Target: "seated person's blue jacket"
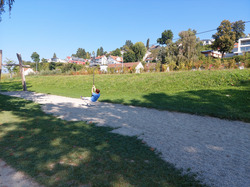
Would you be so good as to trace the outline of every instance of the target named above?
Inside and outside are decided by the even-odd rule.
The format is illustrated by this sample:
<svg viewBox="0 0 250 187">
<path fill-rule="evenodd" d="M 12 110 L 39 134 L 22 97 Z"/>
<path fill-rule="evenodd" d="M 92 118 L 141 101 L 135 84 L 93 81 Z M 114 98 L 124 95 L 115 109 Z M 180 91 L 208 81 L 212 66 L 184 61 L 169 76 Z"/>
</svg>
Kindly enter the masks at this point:
<svg viewBox="0 0 250 187">
<path fill-rule="evenodd" d="M 100 93 L 98 93 L 98 94 L 93 92 L 91 97 L 91 101 L 94 102 L 96 102 L 100 96 Z"/>
</svg>

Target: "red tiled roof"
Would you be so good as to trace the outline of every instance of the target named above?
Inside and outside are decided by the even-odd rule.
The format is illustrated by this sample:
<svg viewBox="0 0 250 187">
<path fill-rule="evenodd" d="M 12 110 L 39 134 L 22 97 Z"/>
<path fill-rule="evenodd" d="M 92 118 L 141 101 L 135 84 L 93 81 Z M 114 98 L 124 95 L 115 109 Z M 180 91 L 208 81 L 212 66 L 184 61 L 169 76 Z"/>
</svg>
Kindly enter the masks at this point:
<svg viewBox="0 0 250 187">
<path fill-rule="evenodd" d="M 103 56 L 99 56 L 94 59 L 100 59 L 104 57 L 104 54 Z"/>
<path fill-rule="evenodd" d="M 118 56 L 114 56 L 110 55 L 110 57 L 119 62 L 122 62 L 123 60 L 123 58 Z M 117 60 L 117 58 L 120 58 L 122 60 Z"/>
</svg>

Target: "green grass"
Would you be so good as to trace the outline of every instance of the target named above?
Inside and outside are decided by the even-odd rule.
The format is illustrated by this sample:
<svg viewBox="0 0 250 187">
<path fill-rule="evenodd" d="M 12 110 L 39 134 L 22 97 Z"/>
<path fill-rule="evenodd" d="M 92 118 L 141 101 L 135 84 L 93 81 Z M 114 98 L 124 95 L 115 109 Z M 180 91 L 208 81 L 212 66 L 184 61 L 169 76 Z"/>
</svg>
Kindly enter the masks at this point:
<svg viewBox="0 0 250 187">
<path fill-rule="evenodd" d="M 81 185 L 90 186 L 164 186 L 168 187 L 187 186 L 201 186 L 192 173 L 183 175 L 181 170 L 177 170 L 172 165 L 165 162 L 153 151 L 142 142 L 135 137 L 127 137 L 109 132 L 113 129 L 106 127 L 97 127 L 93 124 L 88 124 L 85 122 L 68 122 L 46 114 L 41 111 L 40 105 L 18 98 L 0 95 L 0 157 L 17 170 L 23 171 L 32 177 L 38 182 L 46 186 L 79 186 Z"/>
<path fill-rule="evenodd" d="M 100 88 L 101 92 L 100 102 L 102 101 L 154 108 L 162 110 L 166 110 L 183 112 L 201 115 L 206 115 L 234 120 L 240 120 L 250 122 L 250 69 L 243 70 L 200 71 L 179 72 L 163 73 L 154 73 L 114 75 L 95 75 L 95 79 L 96 87 Z M 32 91 L 59 95 L 78 98 L 82 95 L 89 96 L 92 84 L 93 75 L 85 75 L 83 76 L 39 76 L 27 77 L 28 90 Z M 6 81 L 2 82 L 3 90 L 22 90 L 20 80 L 15 79 L 12 81 Z"/>
</svg>

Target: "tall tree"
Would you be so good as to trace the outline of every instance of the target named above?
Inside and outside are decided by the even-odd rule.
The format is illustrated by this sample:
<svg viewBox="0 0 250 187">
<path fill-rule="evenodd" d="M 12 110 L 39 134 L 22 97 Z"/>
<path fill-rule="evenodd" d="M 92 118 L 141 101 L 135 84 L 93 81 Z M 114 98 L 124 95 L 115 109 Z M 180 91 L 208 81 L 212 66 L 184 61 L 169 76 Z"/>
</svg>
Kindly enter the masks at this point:
<svg viewBox="0 0 250 187">
<path fill-rule="evenodd" d="M 148 37 L 146 47 L 148 51 L 149 48 L 149 39 Z"/>
<path fill-rule="evenodd" d="M 100 49 L 98 47 L 97 52 L 97 56 L 100 56 Z"/>
<path fill-rule="evenodd" d="M 157 43 L 158 43 L 162 45 L 168 44 L 172 41 L 173 37 L 173 32 L 170 30 L 164 30 L 166 31 L 162 32 L 162 34 L 161 38 L 159 38 L 157 39 Z"/>
<path fill-rule="evenodd" d="M 78 48 L 76 54 L 73 54 L 71 55 L 79 58 L 86 58 L 86 53 L 85 49 L 81 48 Z"/>
<path fill-rule="evenodd" d="M 188 31 L 183 31 L 179 33 L 179 36 L 180 38 L 178 42 L 179 42 L 179 47 L 180 51 L 187 60 L 187 62 L 195 61 L 198 57 L 197 45 L 196 32 L 197 31 L 189 29 Z"/>
<path fill-rule="evenodd" d="M 141 61 L 146 53 L 146 48 L 144 44 L 142 43 L 144 42 L 139 42 L 135 43 L 132 47 L 133 52 L 135 53 L 135 57 L 136 57 L 135 61 Z"/>
<path fill-rule="evenodd" d="M 54 53 L 53 56 L 53 58 L 57 58 L 56 53 Z"/>
<path fill-rule="evenodd" d="M 104 55 L 104 51 L 103 47 L 100 47 L 100 56 Z"/>
<path fill-rule="evenodd" d="M 230 52 L 234 47 L 235 38 L 235 33 L 232 28 L 232 24 L 227 20 L 223 20 L 220 25 L 217 29 L 217 31 L 213 36 L 213 37 L 215 40 L 212 45 L 212 48 L 216 50 L 218 50 L 222 53 L 222 57 L 224 57 L 224 53 L 226 52 Z"/>
<path fill-rule="evenodd" d="M 1 16 L 3 12 L 4 14 L 5 10 L 5 6 L 7 5 L 9 10 L 9 14 L 10 14 L 13 4 L 15 1 L 16 0 L 0 0 L 0 23 L 2 21 Z"/>
<path fill-rule="evenodd" d="M 40 57 L 38 53 L 37 52 L 33 52 L 31 56 L 31 58 L 36 64 L 36 72 L 37 70 L 37 64 L 38 64 L 40 60 L 39 56 Z"/>
<path fill-rule="evenodd" d="M 232 29 L 235 33 L 235 41 L 237 44 L 238 40 L 242 37 L 245 37 L 244 30 L 245 32 L 245 22 L 241 20 L 237 21 L 232 23 Z"/>
</svg>

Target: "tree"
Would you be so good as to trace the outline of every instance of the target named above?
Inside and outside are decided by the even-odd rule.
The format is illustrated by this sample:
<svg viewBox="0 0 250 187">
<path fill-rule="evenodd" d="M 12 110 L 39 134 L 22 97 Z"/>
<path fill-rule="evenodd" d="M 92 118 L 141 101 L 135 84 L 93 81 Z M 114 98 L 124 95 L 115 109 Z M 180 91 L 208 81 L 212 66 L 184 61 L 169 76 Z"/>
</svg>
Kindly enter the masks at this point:
<svg viewBox="0 0 250 187">
<path fill-rule="evenodd" d="M 81 48 L 78 48 L 76 54 L 72 54 L 72 56 L 80 58 L 86 58 L 86 53 L 85 49 Z"/>
<path fill-rule="evenodd" d="M 38 64 L 40 60 L 39 55 L 37 52 L 33 52 L 31 56 L 31 58 L 36 64 L 36 72 L 37 70 L 37 62 Z"/>
<path fill-rule="evenodd" d="M 219 50 L 222 54 L 222 58 L 224 57 L 224 53 L 226 52 L 230 52 L 234 47 L 235 38 L 235 33 L 232 28 L 230 21 L 226 20 L 223 20 L 220 25 L 217 29 L 217 33 L 216 33 L 212 36 L 215 40 L 213 43 L 212 48 L 216 50 Z"/>
<path fill-rule="evenodd" d="M 149 49 L 149 40 L 148 38 L 146 46 L 147 50 Z"/>
<path fill-rule="evenodd" d="M 53 58 L 57 58 L 56 53 L 54 53 L 53 56 Z"/>
<path fill-rule="evenodd" d="M 245 37 L 244 30 L 245 32 L 245 22 L 244 22 L 241 20 L 237 21 L 232 23 L 232 29 L 235 33 L 235 41 L 237 44 L 238 40 L 242 37 Z"/>
<path fill-rule="evenodd" d="M 116 56 L 122 56 L 121 51 L 118 47 L 116 50 L 112 51 L 111 55 Z"/>
<path fill-rule="evenodd" d="M 160 45 L 168 44 L 172 41 L 173 37 L 173 32 L 170 30 L 165 30 L 162 34 L 161 38 L 159 38 L 157 39 L 157 43 L 162 44 Z"/>
<path fill-rule="evenodd" d="M 133 43 L 132 44 L 131 40 L 126 40 L 125 45 L 124 44 L 122 48 L 121 46 L 121 49 L 127 51 L 132 49 Z"/>
<path fill-rule="evenodd" d="M 12 78 L 12 75 L 14 71 L 14 66 L 6 66 L 5 68 L 7 69 L 10 74 L 10 78 Z M 5 63 L 8 64 L 14 64 L 15 62 L 14 61 L 7 58 L 6 57 Z"/>
<path fill-rule="evenodd" d="M 49 65 L 49 70 L 55 70 L 56 68 L 56 63 L 54 62 L 50 62 Z"/>
<path fill-rule="evenodd" d="M 98 47 L 97 52 L 97 56 L 100 56 L 100 49 Z"/>
<path fill-rule="evenodd" d="M 146 53 L 146 49 L 145 45 L 141 42 L 139 42 L 135 43 L 132 47 L 132 49 L 135 54 L 135 61 L 141 61 Z"/>
<path fill-rule="evenodd" d="M 127 51 L 127 52 L 123 54 L 123 60 L 125 63 L 130 62 L 135 62 L 136 56 L 135 58 L 135 53 L 131 50 Z"/>
<path fill-rule="evenodd" d="M 166 48 L 165 47 L 161 47 L 158 54 L 158 57 L 157 57 L 161 63 L 161 64 L 165 64 L 166 62 Z"/>
<path fill-rule="evenodd" d="M 104 52 L 103 47 L 100 47 L 100 56 L 104 55 Z"/>
<path fill-rule="evenodd" d="M 41 61 L 43 63 L 47 63 L 48 61 L 44 58 L 42 58 Z"/>
<path fill-rule="evenodd" d="M 0 23 L 2 21 L 1 16 L 4 11 L 5 13 L 5 6 L 7 5 L 9 9 L 9 14 L 10 14 L 13 4 L 15 0 L 1 0 L 0 3 Z"/>
<path fill-rule="evenodd" d="M 198 57 L 198 52 L 197 47 L 198 47 L 197 43 L 196 32 L 197 31 L 189 29 L 188 31 L 183 31 L 179 33 L 179 37 L 180 37 L 179 41 L 177 43 L 179 44 L 179 48 L 180 52 L 184 57 L 188 63 L 194 62 Z"/>
</svg>

